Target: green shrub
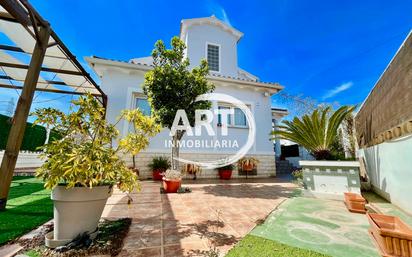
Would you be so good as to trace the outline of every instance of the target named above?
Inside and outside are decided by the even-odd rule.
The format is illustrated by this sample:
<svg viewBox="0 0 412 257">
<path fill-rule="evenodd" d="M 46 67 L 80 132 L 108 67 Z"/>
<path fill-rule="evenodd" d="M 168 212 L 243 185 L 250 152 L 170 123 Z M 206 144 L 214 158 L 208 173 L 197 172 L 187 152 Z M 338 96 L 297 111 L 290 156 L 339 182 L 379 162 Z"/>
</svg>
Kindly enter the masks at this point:
<svg viewBox="0 0 412 257">
<path fill-rule="evenodd" d="M 299 179 L 303 179 L 303 171 L 301 170 L 296 170 L 292 172 L 292 177 L 293 175 L 294 179 L 298 180 Z"/>
<path fill-rule="evenodd" d="M 153 158 L 151 163 L 147 166 L 153 171 L 156 170 L 161 170 L 165 171 L 170 168 L 171 165 L 168 158 L 162 156 L 158 156 Z"/>
<path fill-rule="evenodd" d="M 38 151 L 38 147 L 43 146 L 46 139 L 47 134 L 46 129 L 42 126 L 27 122 L 26 128 L 21 147 L 21 150 L 32 151 Z M 11 117 L 3 115 L 0 115 L 0 150 L 5 150 L 11 126 Z M 54 137 L 56 138 L 59 136 L 55 133 Z"/>
</svg>

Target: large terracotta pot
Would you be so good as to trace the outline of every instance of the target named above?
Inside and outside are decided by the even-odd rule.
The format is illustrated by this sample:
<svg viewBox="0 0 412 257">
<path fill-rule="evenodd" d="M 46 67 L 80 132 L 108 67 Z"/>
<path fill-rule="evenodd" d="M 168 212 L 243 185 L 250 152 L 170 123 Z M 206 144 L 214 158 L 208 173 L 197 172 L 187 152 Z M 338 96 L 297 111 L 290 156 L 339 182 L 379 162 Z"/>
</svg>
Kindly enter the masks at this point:
<svg viewBox="0 0 412 257">
<path fill-rule="evenodd" d="M 163 178 L 163 187 L 166 193 L 177 193 L 178 190 L 181 186 L 181 179 L 177 180 L 170 180 Z"/>
<path fill-rule="evenodd" d="M 53 247 L 63 245 L 72 240 L 77 236 L 85 232 L 92 233 L 96 231 L 100 219 L 107 200 L 112 194 L 112 187 L 108 186 L 97 186 L 92 188 L 78 187 L 67 189 L 63 186 L 58 186 L 51 192 L 51 198 L 54 204 L 54 229 L 52 237 L 46 237 L 46 245 Z"/>
<path fill-rule="evenodd" d="M 412 230 L 400 219 L 398 217 L 380 214 L 368 213 L 368 219 L 371 226 L 369 230 L 372 238 L 377 245 L 380 251 L 382 256 L 387 256 L 408 257 L 412 256 Z"/>
<path fill-rule="evenodd" d="M 220 170 L 218 171 L 220 179 L 229 180 L 231 178 L 232 174 L 232 170 Z"/>
<path fill-rule="evenodd" d="M 163 177 L 162 172 L 163 174 L 164 170 L 158 169 L 154 170 L 153 171 L 153 180 L 160 181 L 162 181 Z"/>
<path fill-rule="evenodd" d="M 362 214 L 366 213 L 366 207 L 365 209 L 366 200 L 360 195 L 355 193 L 345 192 L 344 195 L 345 200 L 345 204 L 349 211 L 357 213 L 362 213 Z"/>
</svg>

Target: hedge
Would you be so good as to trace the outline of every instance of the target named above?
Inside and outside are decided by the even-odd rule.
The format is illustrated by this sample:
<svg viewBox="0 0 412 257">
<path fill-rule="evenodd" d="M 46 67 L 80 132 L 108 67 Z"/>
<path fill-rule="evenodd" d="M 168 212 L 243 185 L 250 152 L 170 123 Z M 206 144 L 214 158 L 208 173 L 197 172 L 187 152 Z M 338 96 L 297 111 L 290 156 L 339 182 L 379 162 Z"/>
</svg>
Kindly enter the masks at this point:
<svg viewBox="0 0 412 257">
<path fill-rule="evenodd" d="M 46 139 L 47 134 L 46 130 L 43 126 L 35 125 L 31 123 L 27 122 L 26 128 L 21 147 L 21 150 L 34 151 L 38 151 L 38 147 L 43 145 Z M 11 117 L 0 114 L 0 150 L 4 150 L 6 146 L 8 137 L 10 131 L 11 125 Z M 50 135 L 51 138 L 59 137 L 57 133 L 53 131 Z"/>
</svg>

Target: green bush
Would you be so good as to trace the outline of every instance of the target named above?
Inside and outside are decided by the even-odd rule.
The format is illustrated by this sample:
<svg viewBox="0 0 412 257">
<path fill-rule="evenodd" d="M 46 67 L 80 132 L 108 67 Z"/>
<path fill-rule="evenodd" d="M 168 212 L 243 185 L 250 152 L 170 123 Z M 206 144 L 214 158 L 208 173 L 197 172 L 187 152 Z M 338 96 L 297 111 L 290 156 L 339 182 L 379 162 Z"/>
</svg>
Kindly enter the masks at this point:
<svg viewBox="0 0 412 257">
<path fill-rule="evenodd" d="M 303 171 L 300 169 L 294 171 L 293 170 L 292 175 L 295 180 L 302 179 L 303 179 Z"/>
<path fill-rule="evenodd" d="M 38 147 L 43 145 L 46 139 L 47 132 L 45 128 L 41 126 L 37 125 L 33 125 L 32 123 L 27 122 L 26 128 L 21 147 L 21 150 L 36 151 Z M 11 125 L 11 117 L 3 115 L 0 115 L 0 150 L 4 150 L 6 146 L 8 137 L 10 131 Z"/>
<path fill-rule="evenodd" d="M 38 147 L 43 146 L 45 142 L 47 136 L 47 132 L 45 127 L 38 125 L 33 125 L 33 123 L 27 122 L 26 128 L 21 147 L 21 150 L 30 151 L 39 151 Z M 6 147 L 7 141 L 9 134 L 11 126 L 11 117 L 0 114 L 0 150 L 4 150 Z M 57 131 L 51 130 L 49 142 L 61 139 L 62 137 Z"/>
<path fill-rule="evenodd" d="M 171 167 L 169 166 L 171 166 L 168 158 L 162 156 L 158 156 L 153 158 L 151 164 L 150 162 L 148 166 L 152 171 L 157 170 L 161 170 L 165 171 Z"/>
</svg>

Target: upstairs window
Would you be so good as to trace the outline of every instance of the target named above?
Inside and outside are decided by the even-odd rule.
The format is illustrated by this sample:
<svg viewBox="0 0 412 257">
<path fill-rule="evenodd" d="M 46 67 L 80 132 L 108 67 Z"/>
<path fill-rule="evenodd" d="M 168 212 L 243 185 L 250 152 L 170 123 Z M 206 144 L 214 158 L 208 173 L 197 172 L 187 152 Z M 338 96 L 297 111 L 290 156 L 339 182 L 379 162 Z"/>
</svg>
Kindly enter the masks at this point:
<svg viewBox="0 0 412 257">
<path fill-rule="evenodd" d="M 220 60 L 219 62 L 220 56 L 220 46 L 218 45 L 211 44 L 207 44 L 207 60 L 209 68 L 210 71 L 214 71 L 219 72 L 220 70 L 220 64 L 219 66 Z"/>
</svg>

